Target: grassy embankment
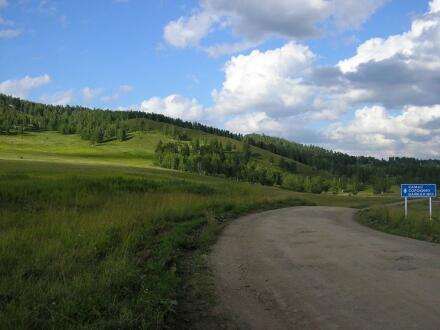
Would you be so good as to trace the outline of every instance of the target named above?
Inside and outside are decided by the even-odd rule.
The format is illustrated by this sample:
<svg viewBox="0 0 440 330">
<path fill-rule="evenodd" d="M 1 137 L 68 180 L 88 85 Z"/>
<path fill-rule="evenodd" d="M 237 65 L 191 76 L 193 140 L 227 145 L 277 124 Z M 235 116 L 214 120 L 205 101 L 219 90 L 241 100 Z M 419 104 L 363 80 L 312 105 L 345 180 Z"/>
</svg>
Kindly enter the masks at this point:
<svg viewBox="0 0 440 330">
<path fill-rule="evenodd" d="M 370 209 L 361 210 L 357 215 L 358 221 L 372 228 L 393 234 L 417 239 L 440 243 L 440 205 L 437 203 L 433 203 L 433 219 L 429 220 L 429 215 L 428 200 L 415 202 L 408 205 L 408 219 L 404 217 L 404 205 L 377 206 Z"/>
<path fill-rule="evenodd" d="M 159 328 L 172 323 L 173 316 L 182 300 L 182 278 L 191 275 L 191 266 L 182 267 L 183 256 L 190 252 L 206 248 L 214 241 L 225 219 L 255 210 L 307 203 L 359 207 L 388 202 L 391 198 L 355 197 L 305 194 L 285 191 L 275 188 L 152 168 L 152 150 L 157 140 L 165 137 L 153 133 L 134 133 L 130 140 L 122 142 L 113 141 L 96 146 L 80 140 L 77 136 L 65 136 L 55 133 L 27 134 L 23 136 L 0 136 L 0 160 L 0 177 L 0 324 L 6 328 Z"/>
</svg>

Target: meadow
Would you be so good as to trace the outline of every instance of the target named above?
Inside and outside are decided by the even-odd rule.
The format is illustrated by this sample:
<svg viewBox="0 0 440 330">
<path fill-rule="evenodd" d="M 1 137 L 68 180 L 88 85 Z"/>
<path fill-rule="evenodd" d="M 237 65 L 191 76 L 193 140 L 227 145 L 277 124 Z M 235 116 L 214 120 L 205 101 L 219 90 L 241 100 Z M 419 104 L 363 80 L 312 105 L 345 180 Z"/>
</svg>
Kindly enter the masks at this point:
<svg viewBox="0 0 440 330">
<path fill-rule="evenodd" d="M 154 153 L 154 149 L 159 141 L 167 141 L 170 139 L 156 131 L 152 132 L 132 132 L 126 141 L 113 140 L 98 144 L 93 144 L 88 141 L 83 140 L 77 135 L 64 135 L 57 132 L 27 132 L 26 134 L 16 135 L 0 136 L 0 155 L 1 159 L 17 160 L 17 159 L 52 162 L 91 164 L 100 165 L 116 164 L 124 166 L 147 167 L 153 165 Z"/>
<path fill-rule="evenodd" d="M 361 210 L 357 215 L 358 221 L 372 228 L 393 234 L 433 242 L 440 243 L 440 205 L 437 203 L 433 203 L 433 214 L 432 221 L 429 217 L 428 201 L 426 199 L 417 201 L 408 205 L 408 217 L 405 219 L 404 209 L 403 205 L 376 206 L 369 209 Z"/>
<path fill-rule="evenodd" d="M 361 208 L 395 201 L 396 196 L 375 196 L 368 194 L 349 196 L 303 193 L 216 177 L 203 176 L 179 171 L 154 168 L 154 148 L 160 140 L 165 141 L 169 139 L 157 129 L 146 132 L 132 132 L 125 141 L 113 140 L 95 144 L 82 140 L 78 135 L 64 135 L 54 132 L 30 132 L 20 135 L 0 136 L 0 322 L 2 328 L 31 328 L 76 329 L 111 328 L 126 329 L 156 329 L 173 326 L 177 319 L 182 319 L 187 292 L 185 283 L 194 279 L 193 273 L 197 267 L 186 256 L 208 250 L 228 220 L 245 213 L 278 207 L 305 205 L 325 205 Z M 279 156 L 253 147 L 253 155 L 265 163 Z M 199 297 L 210 294 L 202 287 Z M 311 171 L 304 164 L 300 171 Z M 205 133 L 201 133 L 208 139 L 214 137 Z M 190 130 L 188 134 L 200 134 Z"/>
<path fill-rule="evenodd" d="M 255 210 L 316 203 L 320 204 L 354 206 L 385 202 L 380 198 L 351 198 L 326 195 L 301 194 L 280 189 L 173 171 L 104 165 L 79 165 L 64 163 L 1 160 L 0 165 L 0 323 L 6 328 L 160 328 L 171 322 L 178 304 L 182 280 L 179 263 L 185 253 L 209 246 L 214 240 L 226 219 Z"/>
<path fill-rule="evenodd" d="M 278 189 L 233 182 L 214 178 L 200 177 L 160 170 L 97 166 L 85 166 L 39 162 L 0 161 L 0 324 L 5 328 L 162 328 L 176 306 L 180 282 L 178 271 L 179 256 L 185 251 L 191 251 L 212 240 L 222 217 L 229 216 L 267 207 L 305 204 L 289 193 Z"/>
</svg>

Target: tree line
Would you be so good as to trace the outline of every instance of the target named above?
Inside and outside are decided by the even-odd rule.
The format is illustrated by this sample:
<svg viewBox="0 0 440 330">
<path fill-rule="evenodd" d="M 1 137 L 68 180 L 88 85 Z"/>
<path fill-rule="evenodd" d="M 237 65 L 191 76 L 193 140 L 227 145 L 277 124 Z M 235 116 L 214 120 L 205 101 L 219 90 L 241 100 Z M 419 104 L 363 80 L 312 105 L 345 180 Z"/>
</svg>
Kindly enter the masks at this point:
<svg viewBox="0 0 440 330">
<path fill-rule="evenodd" d="M 304 145 L 279 138 L 256 134 L 251 134 L 244 137 L 244 141 L 250 144 L 288 158 L 308 165 L 315 169 L 326 171 L 337 177 L 347 177 L 358 181 L 363 184 L 371 184 L 376 192 L 388 192 L 390 184 L 396 184 L 404 182 L 431 182 L 440 184 L 440 160 L 422 160 L 414 158 L 402 157 L 391 157 L 387 160 L 372 157 L 358 156 L 353 156 L 343 153 L 334 151 L 311 145 Z"/>
<path fill-rule="evenodd" d="M 59 131 L 64 134 L 79 134 L 83 139 L 98 143 L 110 139 L 118 138 L 122 139 L 126 136 L 130 125 L 130 121 L 144 119 L 188 129 L 193 129 L 220 136 L 241 140 L 243 136 L 239 134 L 235 134 L 226 130 L 210 127 L 199 123 L 180 120 L 153 113 L 147 113 L 139 111 L 116 111 L 96 109 L 91 109 L 80 106 L 71 106 L 49 105 L 23 100 L 2 94 L 0 94 L 0 134 L 20 134 L 26 131 L 31 131 L 52 130 Z"/>
<path fill-rule="evenodd" d="M 189 143 L 185 142 L 174 142 L 164 143 L 160 141 L 155 150 L 155 158 L 157 165 L 166 168 L 196 173 L 204 175 L 213 175 L 265 185 L 281 185 L 281 172 L 269 166 L 265 166 L 251 159 L 252 153 L 249 144 L 243 144 L 242 150 L 237 150 L 236 145 L 229 142 L 224 145 L 216 139 L 208 141 L 202 141 L 195 139 Z"/>
<path fill-rule="evenodd" d="M 281 158 L 269 165 L 256 161 L 249 144 L 243 143 L 241 149 L 237 150 L 236 145 L 228 141 L 225 145 L 217 140 L 203 141 L 197 139 L 190 142 L 172 142 L 164 143 L 160 140 L 155 150 L 155 163 L 161 167 L 206 175 L 218 176 L 265 185 L 278 186 L 294 191 L 316 193 L 330 192 L 337 193 L 344 192 L 357 194 L 363 187 L 357 179 L 314 176 L 306 176 L 297 174 L 296 163 Z"/>
</svg>

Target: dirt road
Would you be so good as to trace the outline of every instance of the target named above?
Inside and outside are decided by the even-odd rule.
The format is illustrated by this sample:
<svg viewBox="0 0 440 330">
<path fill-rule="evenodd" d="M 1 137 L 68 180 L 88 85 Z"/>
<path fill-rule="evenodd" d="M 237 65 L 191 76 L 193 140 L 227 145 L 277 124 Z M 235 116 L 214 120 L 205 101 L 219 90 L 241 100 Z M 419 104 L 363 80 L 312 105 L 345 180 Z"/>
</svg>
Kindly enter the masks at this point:
<svg viewBox="0 0 440 330">
<path fill-rule="evenodd" d="M 364 227 L 351 220 L 355 211 L 351 209 L 322 207 L 300 207 L 272 211 L 246 216 L 231 223 L 225 230 L 212 252 L 210 262 L 216 278 L 217 290 L 223 311 L 234 318 L 236 324 L 243 329 L 440 329 L 440 245 L 393 236 Z"/>
</svg>

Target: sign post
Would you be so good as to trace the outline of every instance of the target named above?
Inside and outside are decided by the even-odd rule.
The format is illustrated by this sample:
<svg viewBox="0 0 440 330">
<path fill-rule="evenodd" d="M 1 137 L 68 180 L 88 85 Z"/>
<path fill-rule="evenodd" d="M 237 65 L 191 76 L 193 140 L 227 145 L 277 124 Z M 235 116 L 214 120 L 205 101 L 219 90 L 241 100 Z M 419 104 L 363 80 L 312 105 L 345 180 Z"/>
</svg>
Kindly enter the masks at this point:
<svg viewBox="0 0 440 330">
<path fill-rule="evenodd" d="M 405 197 L 405 218 L 407 218 L 408 214 L 408 199 L 409 198 Z"/>
<path fill-rule="evenodd" d="M 408 215 L 408 198 L 429 198 L 429 211 L 431 221 L 432 219 L 432 198 L 436 198 L 436 184 L 401 184 L 401 197 L 405 198 L 405 219 Z"/>
<path fill-rule="evenodd" d="M 429 200 L 429 206 L 430 216 L 430 220 L 432 220 L 432 197 L 430 197 Z"/>
</svg>

